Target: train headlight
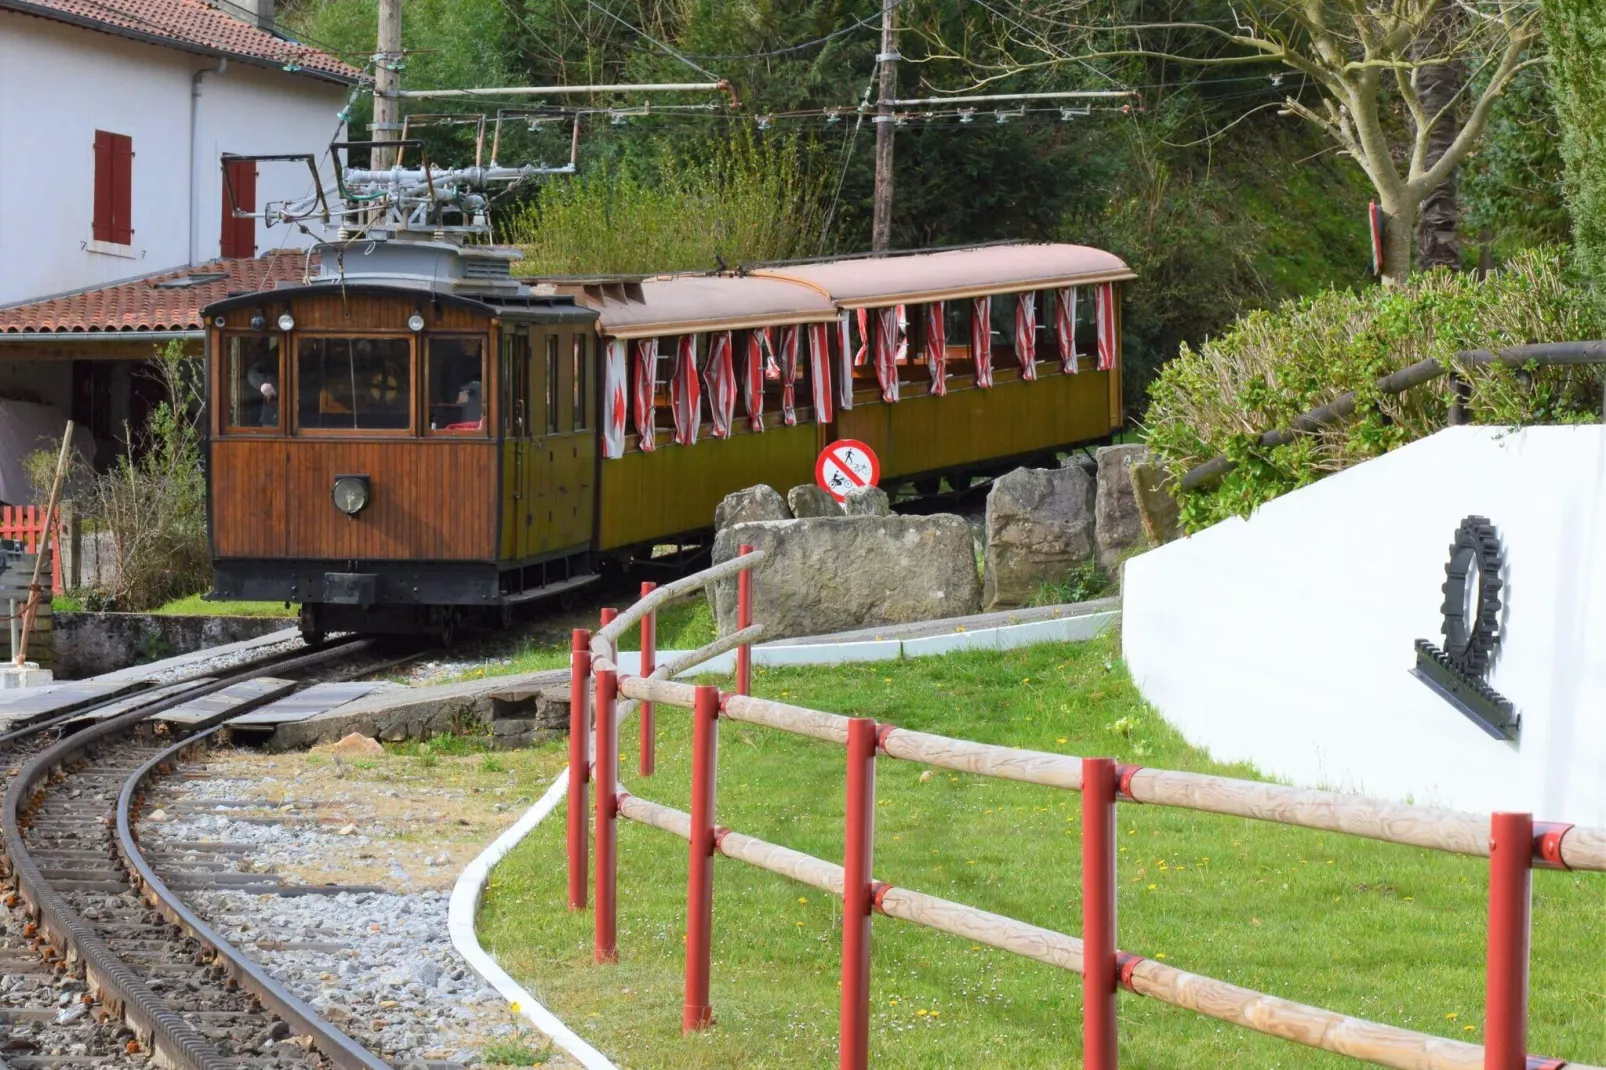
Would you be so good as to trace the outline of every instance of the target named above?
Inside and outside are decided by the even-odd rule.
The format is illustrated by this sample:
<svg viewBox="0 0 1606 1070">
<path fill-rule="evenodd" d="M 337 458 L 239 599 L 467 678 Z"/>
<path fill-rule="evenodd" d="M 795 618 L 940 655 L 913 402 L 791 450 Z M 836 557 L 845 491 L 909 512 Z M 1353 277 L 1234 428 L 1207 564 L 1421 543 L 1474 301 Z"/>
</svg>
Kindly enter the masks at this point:
<svg viewBox="0 0 1606 1070">
<path fill-rule="evenodd" d="M 281 331 L 288 332 L 294 329 L 295 321 L 290 312 L 284 312 L 277 318 L 277 325 Z"/>
<path fill-rule="evenodd" d="M 416 333 L 422 331 L 426 325 L 425 321 L 420 313 L 415 312 L 407 319 L 407 325 L 410 330 Z"/>
<path fill-rule="evenodd" d="M 353 518 L 369 504 L 371 493 L 370 478 L 366 475 L 340 475 L 335 478 L 332 490 L 332 500 L 338 510 Z"/>
</svg>

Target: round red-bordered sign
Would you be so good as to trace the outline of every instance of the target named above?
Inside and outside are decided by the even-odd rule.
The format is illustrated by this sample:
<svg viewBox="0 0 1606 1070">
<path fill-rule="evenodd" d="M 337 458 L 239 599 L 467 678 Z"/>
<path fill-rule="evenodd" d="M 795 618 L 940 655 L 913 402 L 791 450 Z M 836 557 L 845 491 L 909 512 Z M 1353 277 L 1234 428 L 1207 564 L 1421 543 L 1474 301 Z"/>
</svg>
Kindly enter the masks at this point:
<svg viewBox="0 0 1606 1070">
<path fill-rule="evenodd" d="M 838 502 L 843 501 L 848 490 L 861 486 L 874 486 L 878 484 L 880 472 L 878 458 L 869 446 L 859 440 L 843 439 L 831 443 L 820 453 L 816 466 L 816 483 Z"/>
</svg>

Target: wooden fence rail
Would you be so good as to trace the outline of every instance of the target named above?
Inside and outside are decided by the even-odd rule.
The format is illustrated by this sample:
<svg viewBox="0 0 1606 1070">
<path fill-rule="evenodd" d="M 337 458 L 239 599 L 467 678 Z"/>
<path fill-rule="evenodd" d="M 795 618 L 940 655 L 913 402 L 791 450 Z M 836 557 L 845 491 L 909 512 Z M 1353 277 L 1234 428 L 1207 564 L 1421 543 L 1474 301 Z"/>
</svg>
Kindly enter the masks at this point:
<svg viewBox="0 0 1606 1070">
<path fill-rule="evenodd" d="M 622 615 L 606 609 L 597 634 L 576 630 L 571 670 L 570 907 L 585 906 L 587 783 L 595 782 L 596 961 L 617 962 L 615 821 L 622 818 L 675 835 L 690 844 L 685 1031 L 706 1028 L 713 1020 L 708 1000 L 713 892 L 709 858 L 718 853 L 843 898 L 841 1068 L 863 1070 L 867 1065 L 869 916 L 873 911 L 1083 975 L 1083 1070 L 1116 1070 L 1115 1000 L 1117 987 L 1278 1038 L 1402 1070 L 1603 1070 L 1525 1053 L 1532 867 L 1606 870 L 1606 829 L 1533 821 L 1529 814 L 1482 815 L 1201 774 L 1155 769 L 944 737 L 747 695 L 676 682 L 669 677 L 732 647 L 745 652 L 760 630 L 755 624 L 665 666 L 643 662 L 649 676 L 622 676 L 616 666 L 618 639 L 628 627 L 641 626 L 649 642 L 657 608 L 673 598 L 753 568 L 763 557 L 743 546 L 743 555 L 649 593 Z M 1490 859 L 1485 1046 L 1358 1019 L 1212 979 L 1116 949 L 1114 817 L 1117 800 L 1243 817 Z M 1082 792 L 1083 935 L 1081 939 L 979 909 L 870 879 L 875 811 L 873 766 L 878 755 L 973 774 Z M 842 866 L 715 825 L 718 720 L 759 725 L 847 748 L 848 804 Z M 694 710 L 692 813 L 634 796 L 618 782 L 618 729 L 636 703 Z M 750 621 L 750 583 L 739 583 L 738 621 Z"/>
</svg>

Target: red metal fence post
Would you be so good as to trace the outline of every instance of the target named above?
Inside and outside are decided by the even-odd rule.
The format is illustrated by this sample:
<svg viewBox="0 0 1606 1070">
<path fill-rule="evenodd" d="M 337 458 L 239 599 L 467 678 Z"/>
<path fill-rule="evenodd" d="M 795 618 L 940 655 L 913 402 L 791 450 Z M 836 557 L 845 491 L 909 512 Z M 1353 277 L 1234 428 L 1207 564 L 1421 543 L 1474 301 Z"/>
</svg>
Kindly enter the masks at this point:
<svg viewBox="0 0 1606 1070">
<path fill-rule="evenodd" d="M 1529 952 L 1531 913 L 1531 871 L 1534 846 L 1532 814 L 1497 812 L 1491 815 L 1490 870 L 1484 1062 L 1484 1070 L 1522 1070 L 1526 1066 Z"/>
<path fill-rule="evenodd" d="M 602 669 L 596 673 L 596 700 L 595 723 L 596 746 L 595 881 L 594 956 L 597 963 L 617 962 L 616 911 L 617 845 L 616 837 L 618 744 L 616 712 L 617 672 Z"/>
<path fill-rule="evenodd" d="M 587 904 L 588 834 L 588 786 L 590 775 L 590 632 L 584 628 L 572 631 L 568 801 L 567 806 L 568 901 L 569 910 L 583 910 Z"/>
<path fill-rule="evenodd" d="M 872 905 L 872 864 L 875 809 L 875 770 L 877 721 L 865 717 L 849 720 L 847 746 L 846 811 L 843 864 L 844 885 L 839 1057 L 840 1070 L 865 1070 L 868 1062 L 870 947 Z"/>
<path fill-rule="evenodd" d="M 638 707 L 640 739 L 639 772 L 644 777 L 652 776 L 655 770 L 655 716 L 653 702 L 642 700 Z M 655 668 L 656 644 L 656 610 L 643 617 L 640 624 L 640 675 L 644 678 L 650 677 Z M 644 599 L 656 589 L 656 583 L 642 582 L 640 592 Z"/>
<path fill-rule="evenodd" d="M 738 630 L 751 626 L 752 577 L 750 568 L 740 571 L 738 579 L 737 626 Z M 738 647 L 737 654 L 736 687 L 737 693 L 744 696 L 751 696 L 751 643 L 744 643 Z M 748 544 L 741 544 L 738 553 L 743 556 L 750 554 L 754 548 Z"/>
<path fill-rule="evenodd" d="M 1116 1023 L 1117 976 L 1116 949 L 1115 821 L 1116 777 L 1114 762 L 1106 757 L 1082 759 L 1082 928 L 1083 954 L 1083 1070 L 1114 1070 L 1117 1066 Z"/>
<path fill-rule="evenodd" d="M 687 902 L 685 995 L 683 1014 L 683 1034 L 701 1030 L 713 1023 L 710 996 L 713 857 L 715 849 L 715 810 L 720 693 L 716 687 L 703 685 L 695 689 L 692 786 Z"/>
<path fill-rule="evenodd" d="M 618 610 L 614 608 L 602 608 L 600 611 L 600 623 L 601 627 L 605 627 L 614 621 L 618 615 Z"/>
</svg>

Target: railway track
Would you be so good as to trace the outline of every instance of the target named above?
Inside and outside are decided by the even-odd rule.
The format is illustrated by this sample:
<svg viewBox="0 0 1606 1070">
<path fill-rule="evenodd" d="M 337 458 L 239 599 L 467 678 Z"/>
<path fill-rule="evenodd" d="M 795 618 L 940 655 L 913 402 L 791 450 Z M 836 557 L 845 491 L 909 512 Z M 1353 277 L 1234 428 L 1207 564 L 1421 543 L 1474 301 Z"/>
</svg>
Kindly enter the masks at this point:
<svg viewBox="0 0 1606 1070">
<path fill-rule="evenodd" d="M 233 667 L 225 677 L 181 682 L 63 715 L 0 736 L 0 770 L 4 770 L 0 839 L 8 888 L 0 932 L 0 1069 L 13 1070 L 162 1066 L 193 1070 L 251 1067 L 269 1070 L 382 1070 L 388 1066 L 292 995 L 183 905 L 170 885 L 205 879 L 229 844 L 195 844 L 191 850 L 145 857 L 132 831 L 144 781 L 186 746 L 224 722 L 299 687 L 294 677 L 367 655 L 369 641 L 350 640 Z M 151 719 L 174 710 L 186 714 L 185 723 Z M 296 892 L 275 884 L 263 891 Z"/>
</svg>

